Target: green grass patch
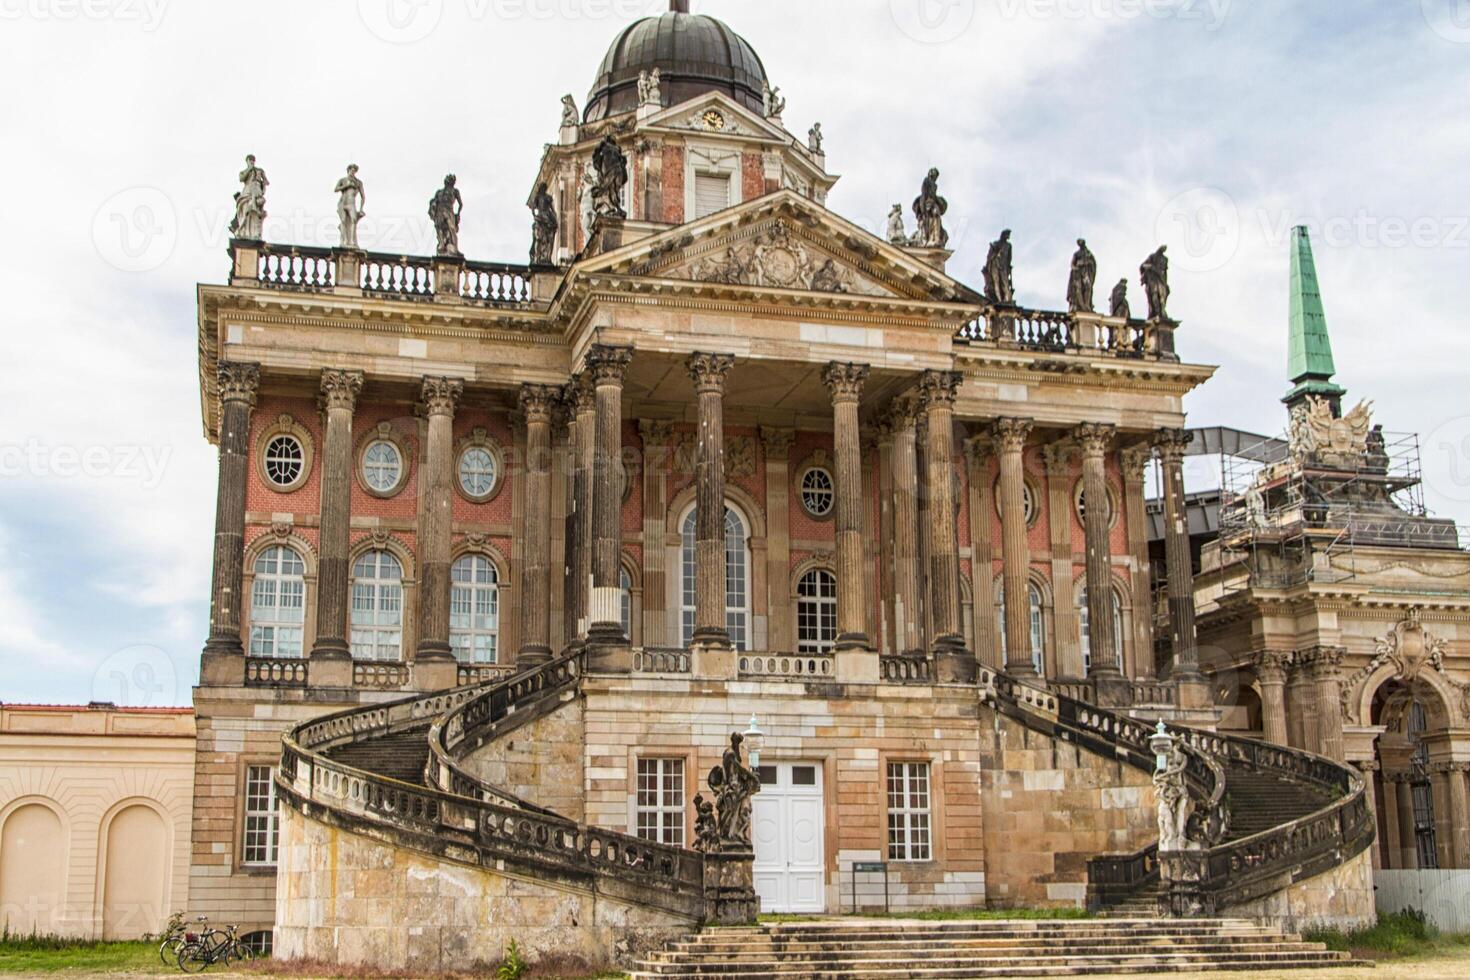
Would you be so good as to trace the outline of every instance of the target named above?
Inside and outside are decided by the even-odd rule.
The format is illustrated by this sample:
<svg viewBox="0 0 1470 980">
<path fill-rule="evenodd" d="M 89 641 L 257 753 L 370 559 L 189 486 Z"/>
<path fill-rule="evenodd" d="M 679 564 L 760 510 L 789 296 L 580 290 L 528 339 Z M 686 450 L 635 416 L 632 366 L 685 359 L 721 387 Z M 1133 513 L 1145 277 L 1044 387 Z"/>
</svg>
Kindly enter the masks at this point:
<svg viewBox="0 0 1470 980">
<path fill-rule="evenodd" d="M 1406 912 L 1381 915 L 1376 925 L 1369 928 L 1347 932 L 1340 930 L 1323 930 L 1308 932 L 1303 937 L 1309 941 L 1324 943 L 1330 949 L 1346 952 L 1364 959 L 1401 959 L 1470 951 L 1470 934 L 1446 934 L 1430 924 L 1422 913 L 1411 910 Z"/>
<path fill-rule="evenodd" d="M 0 937 L 0 973 L 57 973 L 70 971 L 104 973 L 162 972 L 165 968 L 159 958 L 155 942 L 103 942 L 47 936 L 20 937 L 6 934 Z"/>
</svg>

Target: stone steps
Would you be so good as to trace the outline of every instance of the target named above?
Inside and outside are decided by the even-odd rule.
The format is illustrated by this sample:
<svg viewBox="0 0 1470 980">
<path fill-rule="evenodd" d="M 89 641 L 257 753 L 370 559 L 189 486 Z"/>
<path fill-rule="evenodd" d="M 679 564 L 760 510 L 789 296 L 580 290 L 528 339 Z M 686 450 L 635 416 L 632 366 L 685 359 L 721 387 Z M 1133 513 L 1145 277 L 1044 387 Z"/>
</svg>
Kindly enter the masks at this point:
<svg viewBox="0 0 1470 980">
<path fill-rule="evenodd" d="M 401 781 L 419 785 L 423 784 L 423 774 L 430 752 L 426 729 L 355 742 L 328 750 L 325 754 L 331 759 L 353 767 Z"/>
<path fill-rule="evenodd" d="M 706 931 L 649 956 L 630 973 L 634 980 L 658 978 L 729 980 L 959 980 L 966 978 L 1051 976 L 1126 973 L 1309 968 L 1348 965 L 1346 955 L 1246 920 L 1167 920 L 1123 919 L 928 922 L 909 920 L 825 920 Z"/>
</svg>

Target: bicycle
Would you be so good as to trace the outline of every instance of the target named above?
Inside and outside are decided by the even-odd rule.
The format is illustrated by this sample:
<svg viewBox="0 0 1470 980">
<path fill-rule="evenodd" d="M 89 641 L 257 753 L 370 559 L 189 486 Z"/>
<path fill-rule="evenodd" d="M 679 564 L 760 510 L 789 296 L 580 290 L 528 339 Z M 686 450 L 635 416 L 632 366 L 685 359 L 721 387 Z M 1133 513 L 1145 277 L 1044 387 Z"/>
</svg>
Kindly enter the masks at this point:
<svg viewBox="0 0 1470 980">
<path fill-rule="evenodd" d="M 178 966 L 184 973 L 199 973 L 217 963 L 228 964 L 232 962 L 245 963 L 254 959 L 254 952 L 237 937 L 237 926 L 231 925 L 224 930 L 214 929 L 200 935 L 180 948 L 177 958 Z"/>
<path fill-rule="evenodd" d="M 176 962 L 178 950 L 188 941 L 184 919 L 185 912 L 177 911 L 171 914 L 166 924 L 159 950 L 160 959 L 166 965 L 171 965 Z M 200 922 L 204 921 L 206 917 L 200 917 Z"/>
</svg>

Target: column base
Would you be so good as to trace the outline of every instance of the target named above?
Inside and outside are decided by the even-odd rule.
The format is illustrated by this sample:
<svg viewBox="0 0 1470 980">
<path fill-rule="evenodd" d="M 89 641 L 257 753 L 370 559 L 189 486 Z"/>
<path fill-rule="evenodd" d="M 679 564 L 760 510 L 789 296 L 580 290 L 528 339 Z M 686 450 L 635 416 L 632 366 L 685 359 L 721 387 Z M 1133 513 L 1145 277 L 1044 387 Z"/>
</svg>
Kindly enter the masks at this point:
<svg viewBox="0 0 1470 980">
<path fill-rule="evenodd" d="M 200 687 L 236 687 L 243 686 L 245 679 L 245 660 L 243 655 L 212 651 L 206 647 L 201 658 L 200 677 Z"/>
<path fill-rule="evenodd" d="M 310 657 L 309 678 L 312 688 L 328 688 L 349 689 L 353 687 L 353 663 L 349 649 L 334 647 L 318 647 L 312 651 Z"/>
<path fill-rule="evenodd" d="M 586 670 L 590 673 L 627 675 L 633 672 L 633 656 L 632 649 L 625 641 L 619 644 L 604 644 L 592 639 L 587 645 L 585 657 Z"/>
<path fill-rule="evenodd" d="M 518 651 L 515 663 L 518 670 L 532 668 L 549 662 L 554 658 L 550 646 L 538 645 L 526 645 Z"/>
<path fill-rule="evenodd" d="M 207 640 L 203 648 L 203 655 L 236 656 L 244 656 L 244 647 L 239 635 L 221 634 L 223 635 L 211 635 Z"/>
<path fill-rule="evenodd" d="M 966 649 L 961 639 L 957 637 L 942 637 L 936 643 L 933 656 L 936 683 L 945 684 L 974 684 L 977 678 L 978 668 L 974 655 Z"/>
<path fill-rule="evenodd" d="M 837 635 L 834 645 L 834 650 L 838 652 L 849 651 L 867 651 L 871 652 L 873 648 L 871 640 L 865 633 L 845 633 Z"/>
<path fill-rule="evenodd" d="M 696 638 L 690 647 L 692 677 L 727 680 L 735 679 L 738 675 L 738 653 L 727 637 L 722 639 L 708 640 Z"/>
<path fill-rule="evenodd" d="M 629 641 L 623 632 L 621 622 L 593 622 L 589 629 L 586 643 L 590 646 L 629 646 Z"/>
<path fill-rule="evenodd" d="M 1002 669 L 1003 673 L 1017 680 L 1032 682 L 1039 681 L 1041 676 L 1035 667 L 1034 662 L 1028 659 L 1027 661 L 1006 663 Z"/>
<path fill-rule="evenodd" d="M 426 692 L 451 690 L 458 686 L 459 664 L 453 657 L 424 659 L 420 657 L 415 660 L 412 673 L 414 685 L 419 691 Z"/>
<path fill-rule="evenodd" d="M 452 649 L 446 641 L 426 641 L 419 642 L 415 651 L 415 662 L 454 661 Z"/>
</svg>

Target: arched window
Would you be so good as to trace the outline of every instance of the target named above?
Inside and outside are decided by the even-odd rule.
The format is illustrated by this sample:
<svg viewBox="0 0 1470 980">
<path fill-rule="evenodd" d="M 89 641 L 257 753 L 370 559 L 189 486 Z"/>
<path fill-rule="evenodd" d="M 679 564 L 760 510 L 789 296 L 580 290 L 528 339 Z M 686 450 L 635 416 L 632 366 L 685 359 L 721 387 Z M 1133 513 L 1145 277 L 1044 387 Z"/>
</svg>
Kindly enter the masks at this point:
<svg viewBox="0 0 1470 980">
<path fill-rule="evenodd" d="M 1092 660 L 1089 630 L 1090 618 L 1088 602 L 1088 589 L 1084 586 L 1078 594 L 1078 619 L 1080 634 L 1080 642 L 1085 676 L 1090 676 L 1092 669 Z M 1113 644 L 1117 667 L 1121 669 L 1123 662 L 1123 634 L 1121 602 L 1115 590 L 1110 590 L 1113 608 Z"/>
<path fill-rule="evenodd" d="M 403 572 L 400 562 L 389 551 L 376 550 L 363 553 L 355 562 L 353 568 L 351 622 L 351 649 L 354 660 L 397 661 L 402 659 Z"/>
<path fill-rule="evenodd" d="M 814 569 L 804 573 L 798 584 L 797 599 L 798 653 L 830 653 L 835 644 L 837 632 L 837 584 L 835 576 L 828 570 Z"/>
<path fill-rule="evenodd" d="M 250 655 L 260 657 L 294 658 L 303 656 L 304 591 L 305 564 L 299 554 L 289 547 L 275 546 L 265 550 L 255 559 L 250 612 Z"/>
<path fill-rule="evenodd" d="M 619 598 L 620 620 L 624 636 L 632 640 L 632 581 L 631 576 L 626 568 L 620 568 L 619 575 L 619 586 L 620 594 Z"/>
<path fill-rule="evenodd" d="M 746 539 L 747 533 L 744 521 L 733 509 L 727 506 L 725 512 L 726 552 L 726 627 L 732 642 L 738 650 L 747 650 L 749 618 L 749 562 Z M 681 630 L 681 644 L 687 648 L 692 642 L 695 625 L 695 589 L 697 508 L 692 508 L 682 523 Z"/>
<path fill-rule="evenodd" d="M 1028 582 L 1030 641 L 1034 669 L 1038 675 L 1044 675 L 1045 634 L 1041 592 L 1035 583 Z M 1002 663 L 1006 663 L 1007 653 L 1007 644 L 1005 627 L 1006 601 L 1003 579 L 997 585 L 997 627 L 1000 637 L 1000 644 Z"/>
<path fill-rule="evenodd" d="M 450 642 L 455 658 L 462 662 L 492 664 L 498 662 L 499 597 L 498 574 L 495 565 L 483 555 L 467 554 L 457 560 L 451 569 Z"/>
</svg>

